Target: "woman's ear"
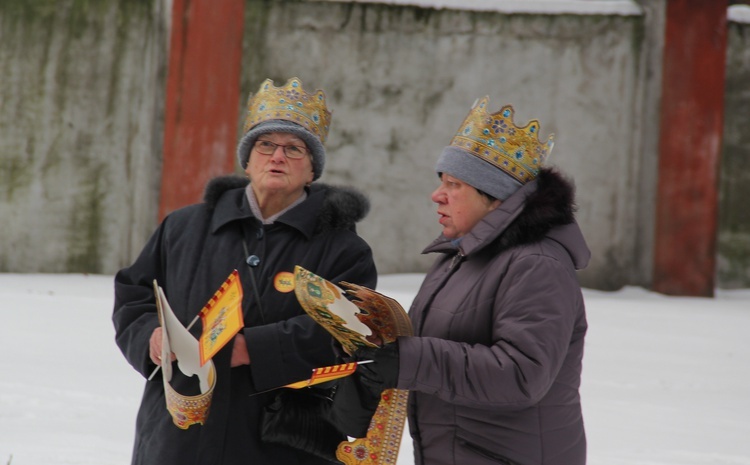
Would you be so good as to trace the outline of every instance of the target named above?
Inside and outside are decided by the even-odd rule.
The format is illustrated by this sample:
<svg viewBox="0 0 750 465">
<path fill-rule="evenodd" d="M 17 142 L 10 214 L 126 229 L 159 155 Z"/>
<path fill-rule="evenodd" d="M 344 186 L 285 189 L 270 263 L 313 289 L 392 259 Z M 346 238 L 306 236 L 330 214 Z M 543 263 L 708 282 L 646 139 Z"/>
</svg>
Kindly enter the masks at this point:
<svg viewBox="0 0 750 465">
<path fill-rule="evenodd" d="M 314 171 L 312 167 L 310 169 L 309 175 L 307 180 L 306 185 L 310 185 L 313 181 L 314 175 Z"/>
</svg>

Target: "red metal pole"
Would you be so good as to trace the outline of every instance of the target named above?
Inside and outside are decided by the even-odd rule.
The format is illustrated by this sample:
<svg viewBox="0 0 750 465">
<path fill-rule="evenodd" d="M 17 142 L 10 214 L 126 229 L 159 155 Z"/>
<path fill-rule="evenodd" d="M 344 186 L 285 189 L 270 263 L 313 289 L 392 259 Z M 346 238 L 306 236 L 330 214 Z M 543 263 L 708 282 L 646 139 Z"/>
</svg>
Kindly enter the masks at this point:
<svg viewBox="0 0 750 465">
<path fill-rule="evenodd" d="M 235 151 L 237 140 L 237 127 L 244 17 L 244 0 L 173 0 L 167 80 L 161 194 L 159 209 L 159 220 L 175 209 L 200 200 L 206 182 L 214 176 L 233 172 L 235 164 Z"/>
<path fill-rule="evenodd" d="M 713 296 L 716 270 L 716 248 L 719 168 L 723 126 L 728 0 L 669 0 L 667 5 L 663 68 L 658 177 L 654 261 L 653 290 L 670 295 L 701 296 Z"/>
</svg>

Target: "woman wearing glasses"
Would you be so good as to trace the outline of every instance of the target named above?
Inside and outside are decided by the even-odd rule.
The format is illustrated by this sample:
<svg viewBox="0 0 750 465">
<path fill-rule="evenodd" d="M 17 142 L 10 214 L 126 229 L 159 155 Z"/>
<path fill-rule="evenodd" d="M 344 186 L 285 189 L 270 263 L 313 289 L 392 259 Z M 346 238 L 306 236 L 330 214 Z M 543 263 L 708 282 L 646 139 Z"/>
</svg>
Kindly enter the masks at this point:
<svg viewBox="0 0 750 465">
<path fill-rule="evenodd" d="M 213 357 L 217 377 L 208 416 L 202 423 L 179 429 L 165 407 L 165 390 L 160 372 L 146 384 L 137 420 L 132 464 L 329 464 L 335 450 L 316 455 L 261 438 L 263 411 L 274 399 L 280 386 L 308 378 L 313 368 L 337 363 L 329 334 L 305 314 L 292 291 L 294 266 L 301 266 L 333 282 L 345 281 L 375 288 L 377 275 L 370 246 L 356 234 L 355 224 L 366 215 L 370 205 L 362 194 L 350 188 L 337 188 L 314 182 L 322 175 L 325 161 L 325 142 L 331 117 L 322 90 L 308 95 L 297 77 L 278 88 L 268 79 L 249 100 L 245 128 L 236 153 L 247 178 L 235 176 L 214 179 L 206 189 L 204 202 L 178 210 L 166 217 L 135 262 L 116 275 L 114 318 L 116 341 L 129 363 L 147 379 L 160 362 L 162 336 L 151 285 L 154 278 L 163 287 L 173 311 L 186 327 L 234 269 L 238 270 L 243 290 L 244 329 Z M 174 368 L 170 385 L 182 395 L 195 395 L 195 381 Z M 202 330 L 200 323 L 191 330 L 196 337 Z"/>
</svg>

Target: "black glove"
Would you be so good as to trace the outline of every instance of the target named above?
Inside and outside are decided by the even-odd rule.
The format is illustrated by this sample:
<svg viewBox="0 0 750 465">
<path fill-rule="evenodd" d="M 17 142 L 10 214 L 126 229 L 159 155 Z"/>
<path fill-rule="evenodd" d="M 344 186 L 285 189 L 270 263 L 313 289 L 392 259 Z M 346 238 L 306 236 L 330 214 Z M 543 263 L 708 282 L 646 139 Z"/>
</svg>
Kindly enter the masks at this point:
<svg viewBox="0 0 750 465">
<path fill-rule="evenodd" d="M 360 438 L 366 437 L 371 420 L 379 404 L 382 392 L 387 389 L 395 387 L 398 379 L 399 364 L 397 343 L 392 343 L 380 348 L 360 348 L 353 354 L 354 360 L 346 361 L 356 361 L 375 360 L 370 363 L 359 365 L 354 374 L 339 380 L 338 388 L 334 398 L 331 416 L 333 422 L 341 432 L 351 437 Z"/>
<path fill-rule="evenodd" d="M 354 354 L 355 361 L 361 361 L 374 360 L 374 362 L 359 365 L 355 374 L 359 374 L 362 382 L 367 385 L 376 390 L 383 390 L 397 387 L 399 371 L 399 349 L 397 341 L 387 344 L 380 348 L 371 348 L 367 347 L 358 349 Z"/>
<path fill-rule="evenodd" d="M 354 374 L 340 379 L 334 398 L 330 416 L 331 420 L 341 432 L 351 437 L 358 438 L 366 437 L 371 420 L 379 405 L 381 390 L 373 389 L 361 381 L 361 378 L 357 376 L 358 369 Z"/>
</svg>

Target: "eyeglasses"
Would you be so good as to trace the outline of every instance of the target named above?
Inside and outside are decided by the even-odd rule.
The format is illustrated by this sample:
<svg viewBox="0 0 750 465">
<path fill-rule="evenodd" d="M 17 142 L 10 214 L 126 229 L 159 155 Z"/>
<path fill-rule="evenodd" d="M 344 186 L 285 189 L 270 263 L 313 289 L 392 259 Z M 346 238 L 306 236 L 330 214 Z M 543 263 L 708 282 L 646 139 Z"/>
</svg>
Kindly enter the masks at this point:
<svg viewBox="0 0 750 465">
<path fill-rule="evenodd" d="M 306 147 L 292 144 L 288 145 L 277 144 L 273 142 L 265 140 L 257 140 L 254 145 L 254 147 L 260 154 L 267 155 L 273 155 L 278 147 L 282 147 L 286 157 L 290 159 L 302 159 L 310 153 Z"/>
</svg>

